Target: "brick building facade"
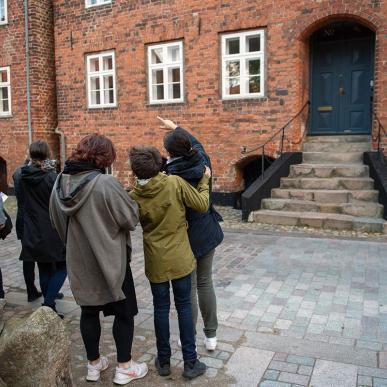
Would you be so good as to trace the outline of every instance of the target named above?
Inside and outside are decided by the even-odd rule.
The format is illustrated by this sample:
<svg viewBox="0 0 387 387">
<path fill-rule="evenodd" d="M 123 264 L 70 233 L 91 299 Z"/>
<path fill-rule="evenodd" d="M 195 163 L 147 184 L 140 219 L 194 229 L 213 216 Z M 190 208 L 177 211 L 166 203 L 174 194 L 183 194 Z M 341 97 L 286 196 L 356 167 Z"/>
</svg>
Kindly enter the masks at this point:
<svg viewBox="0 0 387 387">
<path fill-rule="evenodd" d="M 372 97 L 374 111 L 387 126 L 387 110 L 383 108 L 387 101 L 387 2 L 374 0 L 263 0 L 259 2 L 247 0 L 170 1 L 162 0 L 30 0 L 28 4 L 29 18 L 29 49 L 32 137 L 49 139 L 54 148 L 55 157 L 59 157 L 60 137 L 54 130 L 63 131 L 66 156 L 83 135 L 97 131 L 111 137 L 118 149 L 118 159 L 113 167 L 114 173 L 126 186 L 132 178 L 127 163 L 127 149 L 134 144 L 151 144 L 161 147 L 164 133 L 158 126 L 156 115 L 169 118 L 192 130 L 206 145 L 214 165 L 214 190 L 220 192 L 235 192 L 243 189 L 243 167 L 257 156 L 242 157 L 241 146 L 255 147 L 267 139 L 290 119 L 312 97 L 312 117 L 308 122 L 315 122 L 315 132 L 354 134 L 377 130 L 370 113 Z M 29 135 L 27 101 L 26 57 L 23 0 L 8 1 L 7 23 L 0 26 L 0 68 L 10 67 L 12 103 L 12 116 L 0 116 L 0 157 L 7 162 L 8 176 L 23 159 Z M 285 148 L 289 150 L 300 149 L 306 117 L 302 116 L 289 127 Z M 354 46 L 349 70 L 336 43 L 345 34 L 346 46 Z M 336 85 L 341 96 L 346 95 L 346 104 L 323 103 L 327 94 L 336 95 Z M 312 67 L 324 52 L 331 68 Z M 278 143 L 276 138 L 266 150 L 275 158 Z M 348 79 L 352 91 L 346 91 L 346 70 L 352 71 Z M 360 50 L 358 42 L 366 39 L 368 43 Z M 332 80 L 336 69 L 339 78 Z"/>
</svg>

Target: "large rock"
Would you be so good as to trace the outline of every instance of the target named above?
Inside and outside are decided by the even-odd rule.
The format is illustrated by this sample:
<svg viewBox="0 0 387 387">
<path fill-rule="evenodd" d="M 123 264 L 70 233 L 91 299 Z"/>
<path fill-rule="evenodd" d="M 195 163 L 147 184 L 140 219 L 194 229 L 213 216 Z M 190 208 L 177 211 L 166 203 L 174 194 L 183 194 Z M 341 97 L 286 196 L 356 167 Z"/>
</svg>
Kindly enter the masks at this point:
<svg viewBox="0 0 387 387">
<path fill-rule="evenodd" d="M 4 329 L 0 337 L 0 377 L 8 386 L 17 387 L 58 387 L 73 386 L 70 368 L 70 342 L 63 321 L 50 308 L 41 307 L 26 319 L 12 319 L 6 322 Z"/>
</svg>

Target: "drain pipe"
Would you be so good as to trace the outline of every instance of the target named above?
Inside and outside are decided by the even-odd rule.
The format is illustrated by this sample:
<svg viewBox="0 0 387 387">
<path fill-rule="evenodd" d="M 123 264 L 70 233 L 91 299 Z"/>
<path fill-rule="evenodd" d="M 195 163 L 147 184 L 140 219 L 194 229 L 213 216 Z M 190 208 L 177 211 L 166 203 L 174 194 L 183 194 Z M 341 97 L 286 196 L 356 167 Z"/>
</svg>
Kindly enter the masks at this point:
<svg viewBox="0 0 387 387">
<path fill-rule="evenodd" d="M 60 136 L 60 157 L 61 167 L 63 170 L 66 159 L 66 153 L 65 155 L 66 150 L 65 137 L 64 132 L 57 127 L 54 132 L 58 135 Z"/>
<path fill-rule="evenodd" d="M 30 83 L 30 63 L 29 40 L 29 27 L 28 4 L 28 0 L 24 0 L 24 6 L 25 28 L 25 57 L 26 65 L 26 82 L 27 108 L 28 130 L 29 146 L 32 142 L 33 136 L 32 124 L 31 113 L 31 106 Z"/>
</svg>

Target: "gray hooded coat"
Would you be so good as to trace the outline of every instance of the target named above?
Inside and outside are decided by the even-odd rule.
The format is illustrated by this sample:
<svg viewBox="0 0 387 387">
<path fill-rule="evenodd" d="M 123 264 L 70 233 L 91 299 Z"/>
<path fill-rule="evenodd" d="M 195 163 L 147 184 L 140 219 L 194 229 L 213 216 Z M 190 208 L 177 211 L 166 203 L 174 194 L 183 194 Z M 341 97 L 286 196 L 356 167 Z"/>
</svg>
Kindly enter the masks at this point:
<svg viewBox="0 0 387 387">
<path fill-rule="evenodd" d="M 85 172 L 72 175 L 62 174 L 57 179 L 52 192 L 50 203 L 50 214 L 52 222 L 66 246 L 66 260 L 71 289 L 78 304 L 82 306 L 96 306 L 118 301 L 125 299 L 122 287 L 126 270 L 128 253 L 131 249 L 130 231 L 134 230 L 139 220 L 137 204 L 131 199 L 117 180 L 112 176 L 100 174 L 93 179 L 77 192 L 77 189 L 90 174 L 96 172 Z"/>
</svg>

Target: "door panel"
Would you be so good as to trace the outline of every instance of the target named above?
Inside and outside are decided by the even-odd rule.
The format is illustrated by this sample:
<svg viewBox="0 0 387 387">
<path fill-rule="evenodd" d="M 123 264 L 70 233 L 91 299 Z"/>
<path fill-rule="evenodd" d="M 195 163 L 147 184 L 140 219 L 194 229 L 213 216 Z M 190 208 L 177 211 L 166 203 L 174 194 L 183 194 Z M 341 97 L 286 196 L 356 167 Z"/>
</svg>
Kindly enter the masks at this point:
<svg viewBox="0 0 387 387">
<path fill-rule="evenodd" d="M 371 90 L 370 83 L 373 77 L 373 41 L 369 38 L 327 42 L 314 43 L 312 50 L 312 55 L 311 128 L 312 134 L 320 134 L 369 133 L 371 126 Z"/>
</svg>

